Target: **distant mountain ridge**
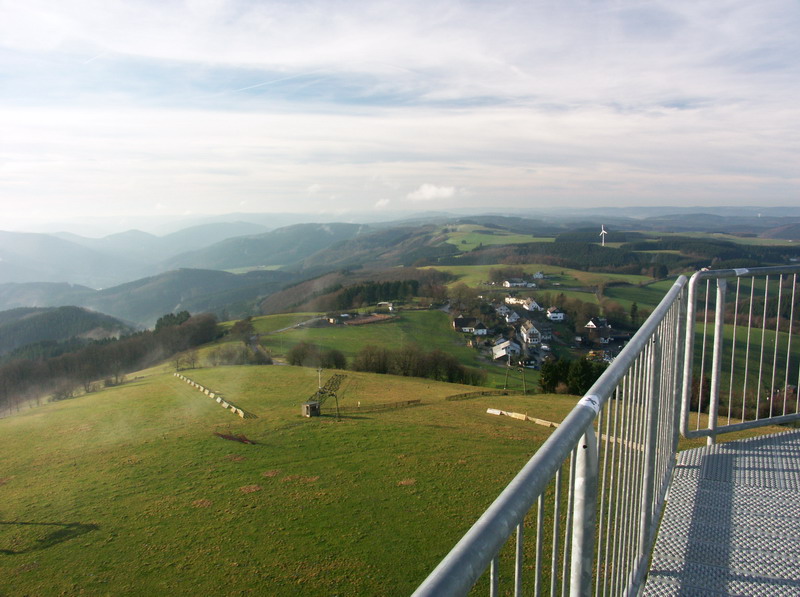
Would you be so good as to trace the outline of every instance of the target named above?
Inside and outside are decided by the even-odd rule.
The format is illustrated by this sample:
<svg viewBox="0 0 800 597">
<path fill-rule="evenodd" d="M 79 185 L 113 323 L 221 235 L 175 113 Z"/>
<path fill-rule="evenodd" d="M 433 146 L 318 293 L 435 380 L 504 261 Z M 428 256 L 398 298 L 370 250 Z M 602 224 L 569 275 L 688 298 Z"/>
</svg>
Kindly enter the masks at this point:
<svg viewBox="0 0 800 597">
<path fill-rule="evenodd" d="M 64 284 L 20 283 L 0 284 L 0 309 L 10 309 L 34 305 L 41 307 L 52 307 L 70 304 L 94 310 L 145 327 L 151 327 L 162 314 L 178 311 L 228 313 L 235 317 L 247 315 L 257 300 L 276 291 L 297 278 L 289 273 L 268 271 L 237 274 L 213 270 L 180 269 L 101 290 Z"/>
<path fill-rule="evenodd" d="M 232 269 L 263 266 L 291 266 L 314 254 L 342 241 L 351 239 L 370 231 L 366 225 L 341 223 L 321 224 L 313 223 L 289 226 L 261 234 L 230 238 L 196 251 L 181 254 L 163 262 L 169 270 L 180 267 L 222 269 Z"/>
</svg>

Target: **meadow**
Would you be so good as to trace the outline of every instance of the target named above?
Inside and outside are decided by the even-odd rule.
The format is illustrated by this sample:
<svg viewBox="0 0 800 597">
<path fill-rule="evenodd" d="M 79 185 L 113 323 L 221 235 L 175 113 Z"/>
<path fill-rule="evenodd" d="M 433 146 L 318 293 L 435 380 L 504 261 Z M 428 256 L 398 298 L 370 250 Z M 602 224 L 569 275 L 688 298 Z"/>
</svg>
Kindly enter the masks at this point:
<svg viewBox="0 0 800 597">
<path fill-rule="evenodd" d="M 349 326 L 298 327 L 262 336 L 259 342 L 277 358 L 283 360 L 290 349 L 300 342 L 309 342 L 326 349 L 338 349 L 350 360 L 365 346 L 371 345 L 394 349 L 409 345 L 415 345 L 426 351 L 438 349 L 455 356 L 463 366 L 484 368 L 487 372 L 487 387 L 502 388 L 505 380 L 505 370 L 481 358 L 477 349 L 466 346 L 466 336 L 453 330 L 448 314 L 441 311 L 403 311 L 391 320 L 367 325 Z M 253 320 L 257 331 L 268 329 L 277 330 L 287 327 L 287 322 L 308 320 L 314 316 L 310 314 L 300 314 L 295 317 L 282 315 L 260 317 Z M 525 376 L 529 388 L 535 388 L 539 373 L 531 371 Z M 516 384 L 521 387 L 521 380 Z"/>
<path fill-rule="evenodd" d="M 145 372 L 124 386 L 49 405 L 1 420 L 3 474 L 0 484 L 2 523 L 0 530 L 0 593 L 11 595 L 153 595 L 157 594 L 404 595 L 412 591 L 552 431 L 531 423 L 485 414 L 488 407 L 524 412 L 558 422 L 576 402 L 569 396 L 496 396 L 449 403 L 444 397 L 474 388 L 415 379 L 348 373 L 339 395 L 343 406 L 419 398 L 421 406 L 377 413 L 307 419 L 300 416 L 300 405 L 318 385 L 315 370 L 284 366 L 196 369 L 185 373 L 257 415 L 258 419 L 242 420 L 175 377 L 164 367 Z M 247 445 L 215 437 L 214 433 L 245 435 L 257 444 Z"/>
<path fill-rule="evenodd" d="M 543 264 L 524 264 L 513 266 L 521 269 L 527 274 L 533 274 L 540 271 L 546 275 L 547 279 L 540 284 L 548 291 L 556 291 L 561 286 L 572 286 L 589 287 L 616 282 L 634 284 L 647 283 L 653 279 L 640 275 L 591 272 Z M 459 283 L 463 283 L 471 287 L 479 287 L 490 280 L 490 270 L 503 268 L 508 266 L 493 264 L 465 266 L 427 266 L 431 269 L 435 269 L 452 274 L 457 278 L 450 286 Z"/>
<path fill-rule="evenodd" d="M 510 232 L 487 228 L 476 225 L 461 224 L 457 226 L 455 230 L 447 233 L 447 243 L 454 245 L 461 251 L 467 252 L 481 246 L 520 244 L 535 242 L 554 242 L 554 237 L 539 237 L 523 234 L 515 234 Z"/>
</svg>

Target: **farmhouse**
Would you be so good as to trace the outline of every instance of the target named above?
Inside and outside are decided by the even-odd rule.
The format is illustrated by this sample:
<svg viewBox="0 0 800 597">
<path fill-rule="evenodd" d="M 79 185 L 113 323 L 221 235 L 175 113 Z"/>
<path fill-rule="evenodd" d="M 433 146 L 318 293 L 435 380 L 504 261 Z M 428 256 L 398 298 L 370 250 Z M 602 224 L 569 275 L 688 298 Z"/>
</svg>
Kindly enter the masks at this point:
<svg viewBox="0 0 800 597">
<path fill-rule="evenodd" d="M 474 335 L 478 335 L 485 336 L 487 333 L 487 328 L 482 322 L 474 318 L 456 317 L 453 321 L 453 328 L 464 333 L 470 333 Z"/>
<path fill-rule="evenodd" d="M 549 320 L 554 321 L 565 321 L 565 313 L 556 307 L 551 307 L 547 309 L 547 313 L 546 315 Z"/>
<path fill-rule="evenodd" d="M 522 287 L 527 287 L 528 283 L 521 278 L 510 278 L 503 281 L 503 286 L 507 288 Z"/>
</svg>

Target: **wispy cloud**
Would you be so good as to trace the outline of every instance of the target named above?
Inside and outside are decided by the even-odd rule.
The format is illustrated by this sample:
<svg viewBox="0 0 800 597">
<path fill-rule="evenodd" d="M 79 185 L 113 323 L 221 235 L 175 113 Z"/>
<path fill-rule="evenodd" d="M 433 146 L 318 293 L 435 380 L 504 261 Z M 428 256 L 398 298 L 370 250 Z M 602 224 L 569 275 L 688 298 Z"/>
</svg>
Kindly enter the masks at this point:
<svg viewBox="0 0 800 597">
<path fill-rule="evenodd" d="M 800 116 L 795 106 L 800 86 L 800 7 L 793 0 L 696 2 L 687 0 L 628 3 L 569 0 L 558 4 L 448 1 L 300 3 L 199 0 L 181 3 L 76 0 L 32 0 L 7 6 L 0 24 L 0 201 L 19 201 L 44 214 L 59 211 L 137 210 L 143 196 L 169 210 L 221 211 L 232 200 L 265 209 L 323 210 L 333 194 L 341 206 L 359 209 L 458 198 L 459 204 L 558 205 L 595 203 L 796 201 L 800 187 L 796 165 L 800 160 Z"/>
<path fill-rule="evenodd" d="M 407 198 L 413 201 L 430 201 L 442 199 L 447 199 L 452 197 L 456 194 L 456 190 L 454 187 L 444 186 L 438 186 L 426 183 L 407 195 Z"/>
</svg>

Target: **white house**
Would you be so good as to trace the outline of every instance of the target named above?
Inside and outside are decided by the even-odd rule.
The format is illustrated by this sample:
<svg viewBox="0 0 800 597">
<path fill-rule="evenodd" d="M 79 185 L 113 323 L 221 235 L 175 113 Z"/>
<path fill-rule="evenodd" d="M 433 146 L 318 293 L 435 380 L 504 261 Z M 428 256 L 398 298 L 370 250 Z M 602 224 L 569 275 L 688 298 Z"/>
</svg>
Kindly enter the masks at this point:
<svg viewBox="0 0 800 597">
<path fill-rule="evenodd" d="M 520 345 L 510 340 L 506 340 L 492 348 L 492 355 L 495 360 L 508 357 L 510 355 L 519 355 L 521 351 Z"/>
<path fill-rule="evenodd" d="M 512 311 L 511 312 L 504 316 L 506 323 L 511 324 L 515 323 L 515 322 L 519 321 L 520 317 L 516 312 Z"/>
<path fill-rule="evenodd" d="M 533 298 L 529 298 L 524 301 L 522 305 L 527 311 L 532 312 L 539 312 L 544 311 L 544 308 L 539 305 Z"/>
<path fill-rule="evenodd" d="M 501 316 L 503 316 L 508 315 L 511 311 L 511 309 L 507 306 L 503 304 L 496 306 L 495 309 L 496 313 Z"/>
<path fill-rule="evenodd" d="M 539 271 L 535 273 L 534 272 L 533 277 L 535 279 L 544 279 L 545 276 L 543 272 L 541 271 Z"/>
<path fill-rule="evenodd" d="M 556 307 L 551 307 L 547 309 L 547 313 L 546 315 L 549 320 L 554 321 L 565 321 L 565 313 Z"/>
<path fill-rule="evenodd" d="M 488 330 L 484 324 L 475 318 L 468 318 L 458 317 L 453 320 L 453 326 L 455 330 L 465 333 L 470 333 L 477 336 L 485 336 Z"/>
<path fill-rule="evenodd" d="M 520 334 L 523 340 L 527 344 L 538 344 L 542 341 L 541 333 L 534 325 L 531 321 L 525 321 L 520 328 Z"/>
<path fill-rule="evenodd" d="M 510 278 L 503 281 L 503 286 L 507 288 L 520 287 L 527 287 L 527 282 L 520 278 Z"/>
</svg>

